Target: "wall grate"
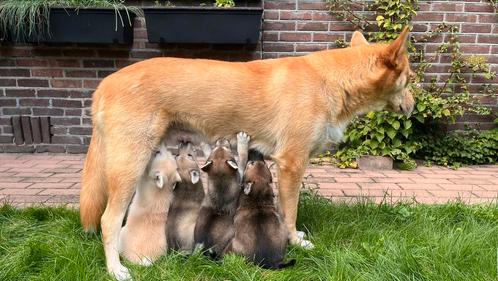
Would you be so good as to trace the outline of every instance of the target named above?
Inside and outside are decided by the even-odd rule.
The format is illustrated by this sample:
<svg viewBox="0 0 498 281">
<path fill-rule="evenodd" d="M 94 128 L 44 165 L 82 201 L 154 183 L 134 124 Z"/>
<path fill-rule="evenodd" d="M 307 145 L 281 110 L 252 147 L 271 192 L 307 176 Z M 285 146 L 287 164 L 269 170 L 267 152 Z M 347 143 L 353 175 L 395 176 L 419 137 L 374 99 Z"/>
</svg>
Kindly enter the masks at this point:
<svg viewBox="0 0 498 281">
<path fill-rule="evenodd" d="M 30 144 L 51 143 L 50 125 L 50 117 L 46 116 L 45 117 L 23 116 L 12 116 L 12 124 L 14 136 L 14 141 L 16 145 Z"/>
</svg>

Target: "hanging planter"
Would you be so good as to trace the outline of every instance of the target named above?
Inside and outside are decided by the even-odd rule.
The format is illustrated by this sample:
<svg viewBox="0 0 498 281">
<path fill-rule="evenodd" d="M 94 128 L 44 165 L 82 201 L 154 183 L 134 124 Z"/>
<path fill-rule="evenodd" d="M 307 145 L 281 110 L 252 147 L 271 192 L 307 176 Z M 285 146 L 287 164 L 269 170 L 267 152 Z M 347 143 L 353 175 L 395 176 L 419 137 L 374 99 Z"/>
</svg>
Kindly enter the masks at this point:
<svg viewBox="0 0 498 281">
<path fill-rule="evenodd" d="M 0 4 L 0 37 L 5 41 L 36 43 L 40 42 L 61 43 L 108 43 L 131 44 L 133 40 L 133 28 L 135 13 L 138 9 L 115 4 L 111 1 L 99 0 L 98 3 L 109 5 L 101 8 L 75 7 L 51 7 L 47 1 L 33 1 L 33 6 L 22 5 L 26 2 L 9 0 Z"/>
<path fill-rule="evenodd" d="M 243 7 L 238 6 L 230 7 L 184 6 L 143 8 L 147 29 L 148 41 L 154 43 L 201 43 L 224 44 L 257 44 L 260 34 L 263 9 L 260 1 L 247 4 Z"/>
</svg>

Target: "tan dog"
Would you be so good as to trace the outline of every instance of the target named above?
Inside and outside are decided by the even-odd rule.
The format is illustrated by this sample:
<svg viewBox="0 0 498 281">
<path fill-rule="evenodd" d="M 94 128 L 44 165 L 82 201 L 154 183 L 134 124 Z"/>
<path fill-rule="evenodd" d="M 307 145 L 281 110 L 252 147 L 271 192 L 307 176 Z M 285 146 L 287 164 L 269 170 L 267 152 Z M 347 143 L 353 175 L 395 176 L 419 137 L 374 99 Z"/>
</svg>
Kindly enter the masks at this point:
<svg viewBox="0 0 498 281">
<path fill-rule="evenodd" d="M 177 171 L 177 167 L 176 162 L 172 154 L 168 150 L 162 144 L 151 161 L 149 173 L 143 177 L 137 188 L 136 193 L 129 208 L 127 222 L 120 232 L 119 245 L 120 253 L 130 261 L 134 263 L 147 266 L 151 264 L 165 253 L 167 245 L 166 237 L 165 233 L 166 229 L 166 221 L 174 187 L 181 179 Z"/>
<path fill-rule="evenodd" d="M 265 268 L 274 269 L 280 269 L 294 264 L 295 260 L 293 260 L 288 263 L 283 263 L 288 243 L 288 231 L 276 206 L 272 186 L 272 177 L 269 169 L 263 160 L 257 161 L 249 161 L 245 170 L 244 176 L 243 191 L 240 195 L 239 200 L 239 205 L 235 214 L 234 221 L 234 237 L 223 253 L 234 252 L 243 255 L 249 260 Z"/>
<path fill-rule="evenodd" d="M 173 197 L 168 214 L 166 233 L 168 244 L 168 248 L 185 253 L 191 253 L 194 248 L 194 230 L 204 196 L 204 192 L 200 169 L 197 163 L 195 152 L 190 142 L 186 141 L 182 141 L 179 146 L 179 150 L 176 159 L 178 167 L 178 171 L 181 177 L 182 181 L 177 184 L 173 193 Z"/>
<path fill-rule="evenodd" d="M 278 167 L 279 197 L 291 244 L 306 244 L 298 236 L 295 228 L 300 183 L 310 155 L 319 150 L 323 143 L 342 140 L 342 132 L 353 117 L 371 110 L 388 109 L 409 114 L 414 107 L 414 100 L 407 87 L 410 71 L 405 42 L 409 35 L 406 27 L 397 40 L 389 44 L 369 45 L 359 31 L 354 33 L 350 48 L 314 52 L 305 56 L 244 62 L 227 62 L 201 59 L 155 58 L 139 62 L 124 68 L 105 78 L 93 95 L 92 111 L 93 133 L 83 172 L 80 206 L 82 225 L 86 231 L 95 231 L 101 222 L 107 270 L 120 280 L 130 277 L 128 270 L 120 263 L 117 247 L 121 224 L 137 183 L 144 172 L 151 155 L 172 123 L 182 124 L 201 133 L 211 140 L 245 131 L 252 137 L 251 147 L 274 159 Z"/>
</svg>

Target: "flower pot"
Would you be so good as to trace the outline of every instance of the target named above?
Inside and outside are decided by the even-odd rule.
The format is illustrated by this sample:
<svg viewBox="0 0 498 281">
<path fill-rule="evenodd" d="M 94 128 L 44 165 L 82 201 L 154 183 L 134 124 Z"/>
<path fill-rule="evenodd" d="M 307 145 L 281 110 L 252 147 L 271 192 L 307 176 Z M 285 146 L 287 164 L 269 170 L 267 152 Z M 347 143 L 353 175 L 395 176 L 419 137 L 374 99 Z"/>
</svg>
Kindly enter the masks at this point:
<svg viewBox="0 0 498 281">
<path fill-rule="evenodd" d="M 35 43 L 39 42 L 62 43 L 80 43 L 131 44 L 133 41 L 133 27 L 135 14 L 130 11 L 111 9 L 98 9 L 94 8 L 88 9 L 60 8 L 51 8 L 49 12 L 48 25 L 48 33 L 33 35 L 27 38 L 27 42 Z"/>
<path fill-rule="evenodd" d="M 241 7 L 227 8 L 205 7 L 176 7 L 154 8 L 144 8 L 147 29 L 148 41 L 154 43 L 199 43 L 222 44 L 257 44 L 260 35 L 263 7 Z"/>
<path fill-rule="evenodd" d="M 357 160 L 359 169 L 364 170 L 392 170 L 393 168 L 393 159 L 389 157 L 381 156 L 362 156 Z"/>
</svg>

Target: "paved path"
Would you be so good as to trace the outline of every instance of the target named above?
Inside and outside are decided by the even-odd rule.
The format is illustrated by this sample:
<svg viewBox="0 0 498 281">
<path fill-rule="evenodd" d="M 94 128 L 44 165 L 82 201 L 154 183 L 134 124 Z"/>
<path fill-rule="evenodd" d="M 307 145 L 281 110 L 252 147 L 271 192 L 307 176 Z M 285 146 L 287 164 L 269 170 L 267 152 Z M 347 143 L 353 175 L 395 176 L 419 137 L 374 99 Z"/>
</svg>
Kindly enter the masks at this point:
<svg viewBox="0 0 498 281">
<path fill-rule="evenodd" d="M 464 167 L 456 170 L 440 167 L 420 167 L 413 171 L 366 171 L 351 169 L 339 169 L 332 166 L 311 166 L 307 169 L 303 183 L 303 187 L 318 191 L 321 195 L 337 200 L 353 201 L 360 197 L 367 196 L 377 202 L 385 201 L 390 202 L 415 200 L 422 203 L 442 203 L 459 199 L 467 203 L 475 203 L 496 201 L 498 194 L 498 165 Z M 84 155 L 51 154 L 0 154 L 0 201 L 6 201 L 16 205 L 26 205 L 42 203 L 46 205 L 63 205 L 77 206 L 79 195 L 81 173 Z"/>
</svg>

